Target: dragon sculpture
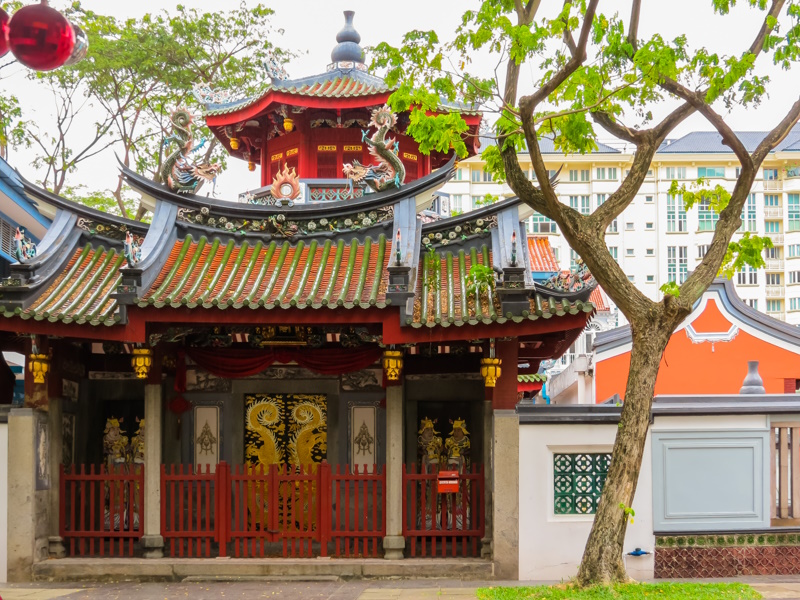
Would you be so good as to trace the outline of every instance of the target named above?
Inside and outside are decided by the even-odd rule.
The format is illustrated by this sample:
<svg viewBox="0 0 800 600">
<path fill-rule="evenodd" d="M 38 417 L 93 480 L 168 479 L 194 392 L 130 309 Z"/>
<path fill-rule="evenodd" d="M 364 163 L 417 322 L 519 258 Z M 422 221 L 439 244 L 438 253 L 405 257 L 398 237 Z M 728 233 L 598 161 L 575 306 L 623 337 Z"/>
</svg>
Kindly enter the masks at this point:
<svg viewBox="0 0 800 600">
<path fill-rule="evenodd" d="M 375 133 L 369 138 L 366 130 L 362 130 L 362 141 L 367 144 L 371 155 L 378 160 L 378 165 L 363 165 L 356 160 L 349 164 L 345 164 L 343 168 L 344 175 L 355 183 L 363 182 L 374 191 L 378 192 L 401 186 L 405 179 L 405 168 L 399 157 L 399 142 L 386 137 L 389 130 L 396 125 L 397 118 L 388 105 L 373 109 L 369 125 L 376 128 Z"/>
<path fill-rule="evenodd" d="M 172 192 L 189 194 L 194 193 L 201 181 L 211 181 L 216 177 L 221 167 L 219 164 L 199 163 L 190 156 L 203 147 L 205 140 L 195 147 L 192 131 L 193 116 L 185 109 L 181 108 L 172 112 L 171 119 L 174 133 L 163 141 L 165 145 L 175 141 L 179 147 L 167 157 L 161 170 L 162 179 Z"/>
<path fill-rule="evenodd" d="M 559 272 L 553 275 L 541 285 L 546 288 L 561 292 L 577 292 L 582 290 L 594 283 L 594 279 L 582 259 L 577 259 L 575 270 Z"/>
</svg>

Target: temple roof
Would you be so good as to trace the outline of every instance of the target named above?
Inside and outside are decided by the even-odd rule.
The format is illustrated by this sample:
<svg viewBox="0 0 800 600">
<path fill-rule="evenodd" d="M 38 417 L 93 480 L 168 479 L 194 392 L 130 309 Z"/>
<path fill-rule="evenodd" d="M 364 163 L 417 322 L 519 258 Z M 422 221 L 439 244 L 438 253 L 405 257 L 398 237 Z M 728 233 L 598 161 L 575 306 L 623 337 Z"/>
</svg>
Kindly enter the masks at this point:
<svg viewBox="0 0 800 600">
<path fill-rule="evenodd" d="M 418 212 L 429 207 L 435 191 L 453 174 L 454 162 L 401 188 L 349 200 L 279 207 L 235 203 L 177 194 L 126 169 L 122 174 L 134 188 L 151 197 L 155 207 L 151 224 L 131 221 L 96 211 L 46 192 L 21 178 L 26 196 L 54 218 L 34 258 L 12 265 L 11 276 L 0 283 L 0 328 L 18 329 L 17 318 L 35 322 L 68 324 L 72 327 L 105 325 L 121 328 L 118 339 L 127 339 L 127 329 L 136 320 L 136 336 L 141 336 L 146 322 L 158 311 L 180 311 L 181 319 L 208 324 L 229 322 L 234 309 L 237 323 L 260 323 L 266 317 L 250 310 L 279 309 L 296 311 L 290 319 L 302 322 L 305 314 L 322 324 L 328 319 L 388 323 L 388 318 L 404 329 L 511 325 L 508 336 L 537 330 L 534 321 L 569 315 L 588 315 L 596 308 L 588 299 L 594 284 L 586 272 L 561 274 L 544 282 L 532 282 L 527 244 L 521 244 L 518 255 L 514 239 L 524 240 L 518 198 L 506 199 L 469 214 L 422 224 Z M 472 266 L 478 264 L 489 266 L 494 280 L 477 295 L 466 282 Z M 566 320 L 563 328 L 580 332 L 586 321 Z M 449 339 L 471 339 L 480 332 L 451 335 Z M 135 251 L 126 246 L 128 233 Z M 82 329 L 84 338 L 94 336 Z"/>
</svg>

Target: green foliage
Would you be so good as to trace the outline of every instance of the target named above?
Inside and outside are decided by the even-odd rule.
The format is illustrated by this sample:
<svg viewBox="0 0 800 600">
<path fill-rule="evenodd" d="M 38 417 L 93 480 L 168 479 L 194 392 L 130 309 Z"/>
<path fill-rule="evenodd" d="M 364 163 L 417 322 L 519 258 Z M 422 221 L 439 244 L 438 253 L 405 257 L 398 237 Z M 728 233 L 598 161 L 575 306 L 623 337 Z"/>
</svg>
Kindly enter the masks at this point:
<svg viewBox="0 0 800 600">
<path fill-rule="evenodd" d="M 496 202 L 500 199 L 499 197 L 491 194 L 486 194 L 481 199 L 474 201 L 474 208 L 477 208 L 490 205 Z"/>
<path fill-rule="evenodd" d="M 630 518 L 630 523 L 633 524 L 634 522 L 635 512 L 632 508 L 627 506 L 623 503 L 619 503 L 619 508 L 622 509 L 626 516 Z"/>
<path fill-rule="evenodd" d="M 429 245 L 424 257 L 424 273 L 423 286 L 428 293 L 440 291 L 440 259 L 438 254 L 433 246 Z"/>
<path fill-rule="evenodd" d="M 680 289 L 677 283 L 673 281 L 669 281 L 661 286 L 659 288 L 662 293 L 666 295 L 670 295 L 676 297 L 680 297 Z"/>
<path fill-rule="evenodd" d="M 686 210 L 688 210 L 701 203 L 707 203 L 710 208 L 719 215 L 729 203 L 732 194 L 718 184 L 712 188 L 704 187 L 708 184 L 708 180 L 703 179 L 699 179 L 687 185 L 683 183 L 679 185 L 677 181 L 672 181 L 668 193 L 676 196 L 681 194 Z"/>
<path fill-rule="evenodd" d="M 466 279 L 467 289 L 468 293 L 473 294 L 477 300 L 485 290 L 491 298 L 491 293 L 495 283 L 495 278 L 493 269 L 489 266 L 478 263 L 471 266 Z"/>
<path fill-rule="evenodd" d="M 764 268 L 765 262 L 763 257 L 765 249 L 774 247 L 772 241 L 769 237 L 753 235 L 751 232 L 745 232 L 739 240 L 730 242 L 726 251 L 720 270 L 720 274 L 728 278 L 732 278 L 735 273 L 747 265 L 755 269 Z"/>
<path fill-rule="evenodd" d="M 501 587 L 479 588 L 476 596 L 481 600 L 643 600 L 656 597 L 660 600 L 753 600 L 763 597 L 749 585 L 738 583 L 665 583 L 628 583 L 609 586 L 594 586 L 582 589 L 570 584 L 550 586 L 520 587 Z"/>
<path fill-rule="evenodd" d="M 81 162 L 112 145 L 124 163 L 157 179 L 165 151 L 162 140 L 171 134 L 170 113 L 179 106 L 186 106 L 197 114 L 201 111 L 191 91 L 195 84 L 205 84 L 246 96 L 266 85 L 269 75 L 263 64 L 271 60 L 283 65 L 291 55 L 272 43 L 281 32 L 271 26 L 272 10 L 259 4 L 249 8 L 244 2 L 229 8 L 204 13 L 180 4 L 170 12 L 148 13 L 140 18 L 121 20 L 83 8 L 78 1 L 65 11 L 68 18 L 82 27 L 91 41 L 87 58 L 73 66 L 30 75 L 41 83 L 44 93 L 53 93 L 58 109 L 55 124 L 46 121 L 29 128 L 29 134 L 40 150 L 35 165 L 45 170 L 43 179 L 46 186 L 57 193 L 69 185 L 69 176 Z M 202 160 L 224 163 L 227 156 L 200 119 L 196 119 L 196 138 L 208 140 Z M 84 129 L 78 137 L 72 123 L 90 113 L 95 119 L 93 134 L 87 143 Z M 118 188 L 112 191 L 120 211 L 125 207 L 121 179 Z"/>
</svg>

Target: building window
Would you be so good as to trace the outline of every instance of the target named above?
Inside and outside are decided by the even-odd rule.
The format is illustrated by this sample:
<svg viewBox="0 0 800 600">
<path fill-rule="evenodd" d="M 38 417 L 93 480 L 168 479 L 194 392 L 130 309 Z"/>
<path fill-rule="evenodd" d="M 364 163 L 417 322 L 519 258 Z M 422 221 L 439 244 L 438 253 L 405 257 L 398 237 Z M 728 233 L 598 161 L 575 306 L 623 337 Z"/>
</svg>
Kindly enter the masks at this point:
<svg viewBox="0 0 800 600">
<path fill-rule="evenodd" d="M 602 205 L 606 200 L 607 196 L 606 194 L 596 194 L 596 202 L 598 207 Z"/>
<path fill-rule="evenodd" d="M 580 171 L 580 178 L 581 182 L 589 182 L 590 180 L 590 171 L 589 169 L 585 169 Z"/>
<path fill-rule="evenodd" d="M 578 170 L 569 170 L 569 181 L 571 182 L 575 182 L 579 181 L 579 179 Z"/>
<path fill-rule="evenodd" d="M 725 177 L 724 167 L 698 167 L 698 179 L 723 178 Z"/>
<path fill-rule="evenodd" d="M 699 231 L 714 231 L 719 217 L 718 213 L 710 206 L 710 200 L 704 199 L 700 201 L 698 213 L 698 227 Z"/>
<path fill-rule="evenodd" d="M 677 282 L 679 285 L 684 283 L 688 274 L 688 250 L 686 246 L 669 246 L 667 249 L 667 277 L 669 282 Z"/>
<path fill-rule="evenodd" d="M 634 249 L 632 248 L 627 248 L 626 251 L 626 256 L 631 257 L 635 256 L 634 255 Z"/>
<path fill-rule="evenodd" d="M 571 249 L 570 250 L 570 269 L 574 270 L 575 269 L 577 268 L 577 262 L 579 258 L 579 256 L 577 252 Z"/>
<path fill-rule="evenodd" d="M 752 193 L 748 195 L 748 196 L 745 204 L 742 209 L 741 217 L 742 223 L 740 227 L 740 231 L 748 231 L 753 232 L 757 231 L 756 208 L 756 195 Z"/>
<path fill-rule="evenodd" d="M 769 286 L 781 286 L 781 274 L 777 273 L 766 273 L 766 284 Z"/>
<path fill-rule="evenodd" d="M 788 257 L 791 258 L 795 258 L 800 257 L 800 244 L 793 244 L 788 246 Z"/>
<path fill-rule="evenodd" d="M 671 195 L 667 195 L 667 232 L 685 232 L 687 231 L 685 206 L 681 195 L 675 196 Z"/>
<path fill-rule="evenodd" d="M 555 222 L 540 213 L 534 212 L 534 213 L 529 220 L 531 226 L 530 229 L 531 233 L 546 234 L 554 234 L 558 232 L 557 226 Z"/>
<path fill-rule="evenodd" d="M 764 198 L 765 202 L 764 203 L 765 207 L 780 207 L 780 196 L 776 194 L 765 194 Z"/>
<path fill-rule="evenodd" d="M 765 259 L 782 259 L 781 247 L 764 248 L 765 256 L 764 254 Z"/>
<path fill-rule="evenodd" d="M 792 311 L 796 311 L 800 310 L 800 298 L 791 298 L 789 302 L 790 306 L 789 310 Z"/>
<path fill-rule="evenodd" d="M 770 168 L 763 168 L 763 180 L 778 180 L 778 169 Z"/>
<path fill-rule="evenodd" d="M 454 194 L 451 198 L 451 214 L 455 213 L 456 214 L 460 214 L 464 212 L 463 199 L 463 194 Z"/>
<path fill-rule="evenodd" d="M 462 168 L 458 168 L 455 170 L 454 179 L 456 181 L 461 181 L 465 180 L 464 169 Z"/>
<path fill-rule="evenodd" d="M 654 275 L 647 275 L 646 278 L 647 283 L 654 283 L 655 280 Z"/>
<path fill-rule="evenodd" d="M 569 201 L 570 207 L 584 215 L 588 215 L 591 211 L 590 204 L 590 196 L 585 195 L 583 196 L 570 196 Z"/>
<path fill-rule="evenodd" d="M 686 180 L 686 167 L 667 167 L 665 170 L 666 179 L 673 180 Z"/>
<path fill-rule="evenodd" d="M 618 262 L 618 247 L 614 246 L 610 246 L 609 245 L 608 250 L 612 258 L 617 262 Z"/>
<path fill-rule="evenodd" d="M 596 180 L 617 180 L 617 168 L 596 168 Z"/>
<path fill-rule="evenodd" d="M 800 271 L 791 271 L 788 273 L 789 279 L 789 284 L 796 284 L 800 283 Z"/>
<path fill-rule="evenodd" d="M 783 313 L 783 307 L 782 300 L 771 300 L 767 299 L 767 313 Z"/>
<path fill-rule="evenodd" d="M 646 230 L 654 230 L 654 223 L 652 222 L 646 222 Z"/>
<path fill-rule="evenodd" d="M 765 221 L 765 230 L 767 234 L 774 233 L 782 233 L 782 221 Z"/>
<path fill-rule="evenodd" d="M 477 183 L 481 181 L 482 171 L 478 169 L 475 169 L 471 171 L 471 180 L 473 183 Z"/>
<path fill-rule="evenodd" d="M 609 225 L 606 233 L 618 233 L 618 220 L 615 218 Z"/>
<path fill-rule="evenodd" d="M 648 203 L 652 203 L 654 197 L 651 195 L 646 195 L 645 198 L 645 202 Z"/>
<path fill-rule="evenodd" d="M 788 231 L 796 231 L 800 230 L 800 194 L 788 194 Z"/>
<path fill-rule="evenodd" d="M 626 222 L 625 227 L 626 231 L 633 231 L 634 229 L 634 223 L 632 222 Z"/>
<path fill-rule="evenodd" d="M 553 255 L 557 264 L 560 260 L 560 254 L 559 250 L 561 250 L 557 247 L 553 247 L 555 248 L 552 248 Z"/>
<path fill-rule="evenodd" d="M 558 176 L 559 172 L 559 170 L 552 169 L 547 171 L 548 177 L 550 181 L 556 181 L 556 177 Z M 531 175 L 532 173 L 531 179 L 536 179 L 536 177 L 533 169 L 531 169 Z"/>
<path fill-rule="evenodd" d="M 741 173 L 741 169 L 740 167 L 736 167 L 735 170 L 735 177 L 738 179 L 740 177 Z"/>
<path fill-rule="evenodd" d="M 757 271 L 750 266 L 746 266 L 737 272 L 737 283 L 740 285 L 758 285 Z"/>
<path fill-rule="evenodd" d="M 752 308 L 756 310 L 758 310 L 758 300 L 756 299 L 750 299 L 746 300 L 747 304 Z"/>
<path fill-rule="evenodd" d="M 633 275 L 628 275 L 627 277 L 630 282 L 634 283 L 635 281 L 635 276 Z"/>
<path fill-rule="evenodd" d="M 649 256 L 654 256 L 654 250 L 653 248 L 649 248 L 647 249 L 646 250 L 646 255 Z"/>
<path fill-rule="evenodd" d="M 698 252 L 698 256 L 696 256 L 700 259 L 703 259 L 707 253 L 710 247 L 709 243 L 704 245 L 698 245 L 697 248 Z"/>
</svg>

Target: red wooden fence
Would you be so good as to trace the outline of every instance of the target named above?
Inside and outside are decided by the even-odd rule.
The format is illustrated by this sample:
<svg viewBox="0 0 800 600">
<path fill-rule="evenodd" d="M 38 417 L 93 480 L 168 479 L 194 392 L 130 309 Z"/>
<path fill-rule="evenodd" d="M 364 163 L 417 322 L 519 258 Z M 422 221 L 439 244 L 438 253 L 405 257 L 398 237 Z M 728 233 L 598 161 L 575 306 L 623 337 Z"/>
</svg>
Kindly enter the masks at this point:
<svg viewBox="0 0 800 600">
<path fill-rule="evenodd" d="M 86 465 L 66 467 L 60 467 L 60 500 L 59 531 L 70 556 L 103 555 L 114 556 L 133 556 L 135 542 L 139 540 L 144 531 L 144 465 L 122 465 L 113 467 L 110 471 L 105 465 L 90 465 L 87 471 Z"/>
<path fill-rule="evenodd" d="M 218 545 L 219 539 L 215 524 L 219 522 L 218 513 L 217 491 L 221 489 L 219 481 L 225 478 L 224 468 L 217 467 L 216 473 L 212 473 L 209 465 L 198 466 L 196 472 L 191 466 L 181 465 L 161 465 L 161 531 L 165 544 L 164 551 L 175 557 L 212 557 L 212 542 Z"/>
<path fill-rule="evenodd" d="M 438 494 L 436 484 L 439 470 L 434 469 L 428 472 L 417 472 L 416 465 L 403 465 L 403 533 L 410 556 L 434 556 L 438 553 L 442 556 L 480 556 L 480 541 L 485 531 L 484 484 L 483 465 L 472 465 L 470 471 L 459 474 L 459 493 Z"/>
<path fill-rule="evenodd" d="M 272 465 L 266 470 L 261 466 L 231 466 L 221 461 L 213 473 L 180 465 L 162 466 L 161 485 L 161 528 L 166 550 L 173 556 L 208 557 L 215 555 L 226 556 L 230 553 L 236 557 L 289 556 L 293 557 L 328 556 L 331 552 L 335 556 L 379 556 L 379 542 L 385 535 L 385 473 L 375 465 L 369 472 L 350 471 L 349 467 L 332 469 L 328 463 L 300 466 Z"/>
</svg>

